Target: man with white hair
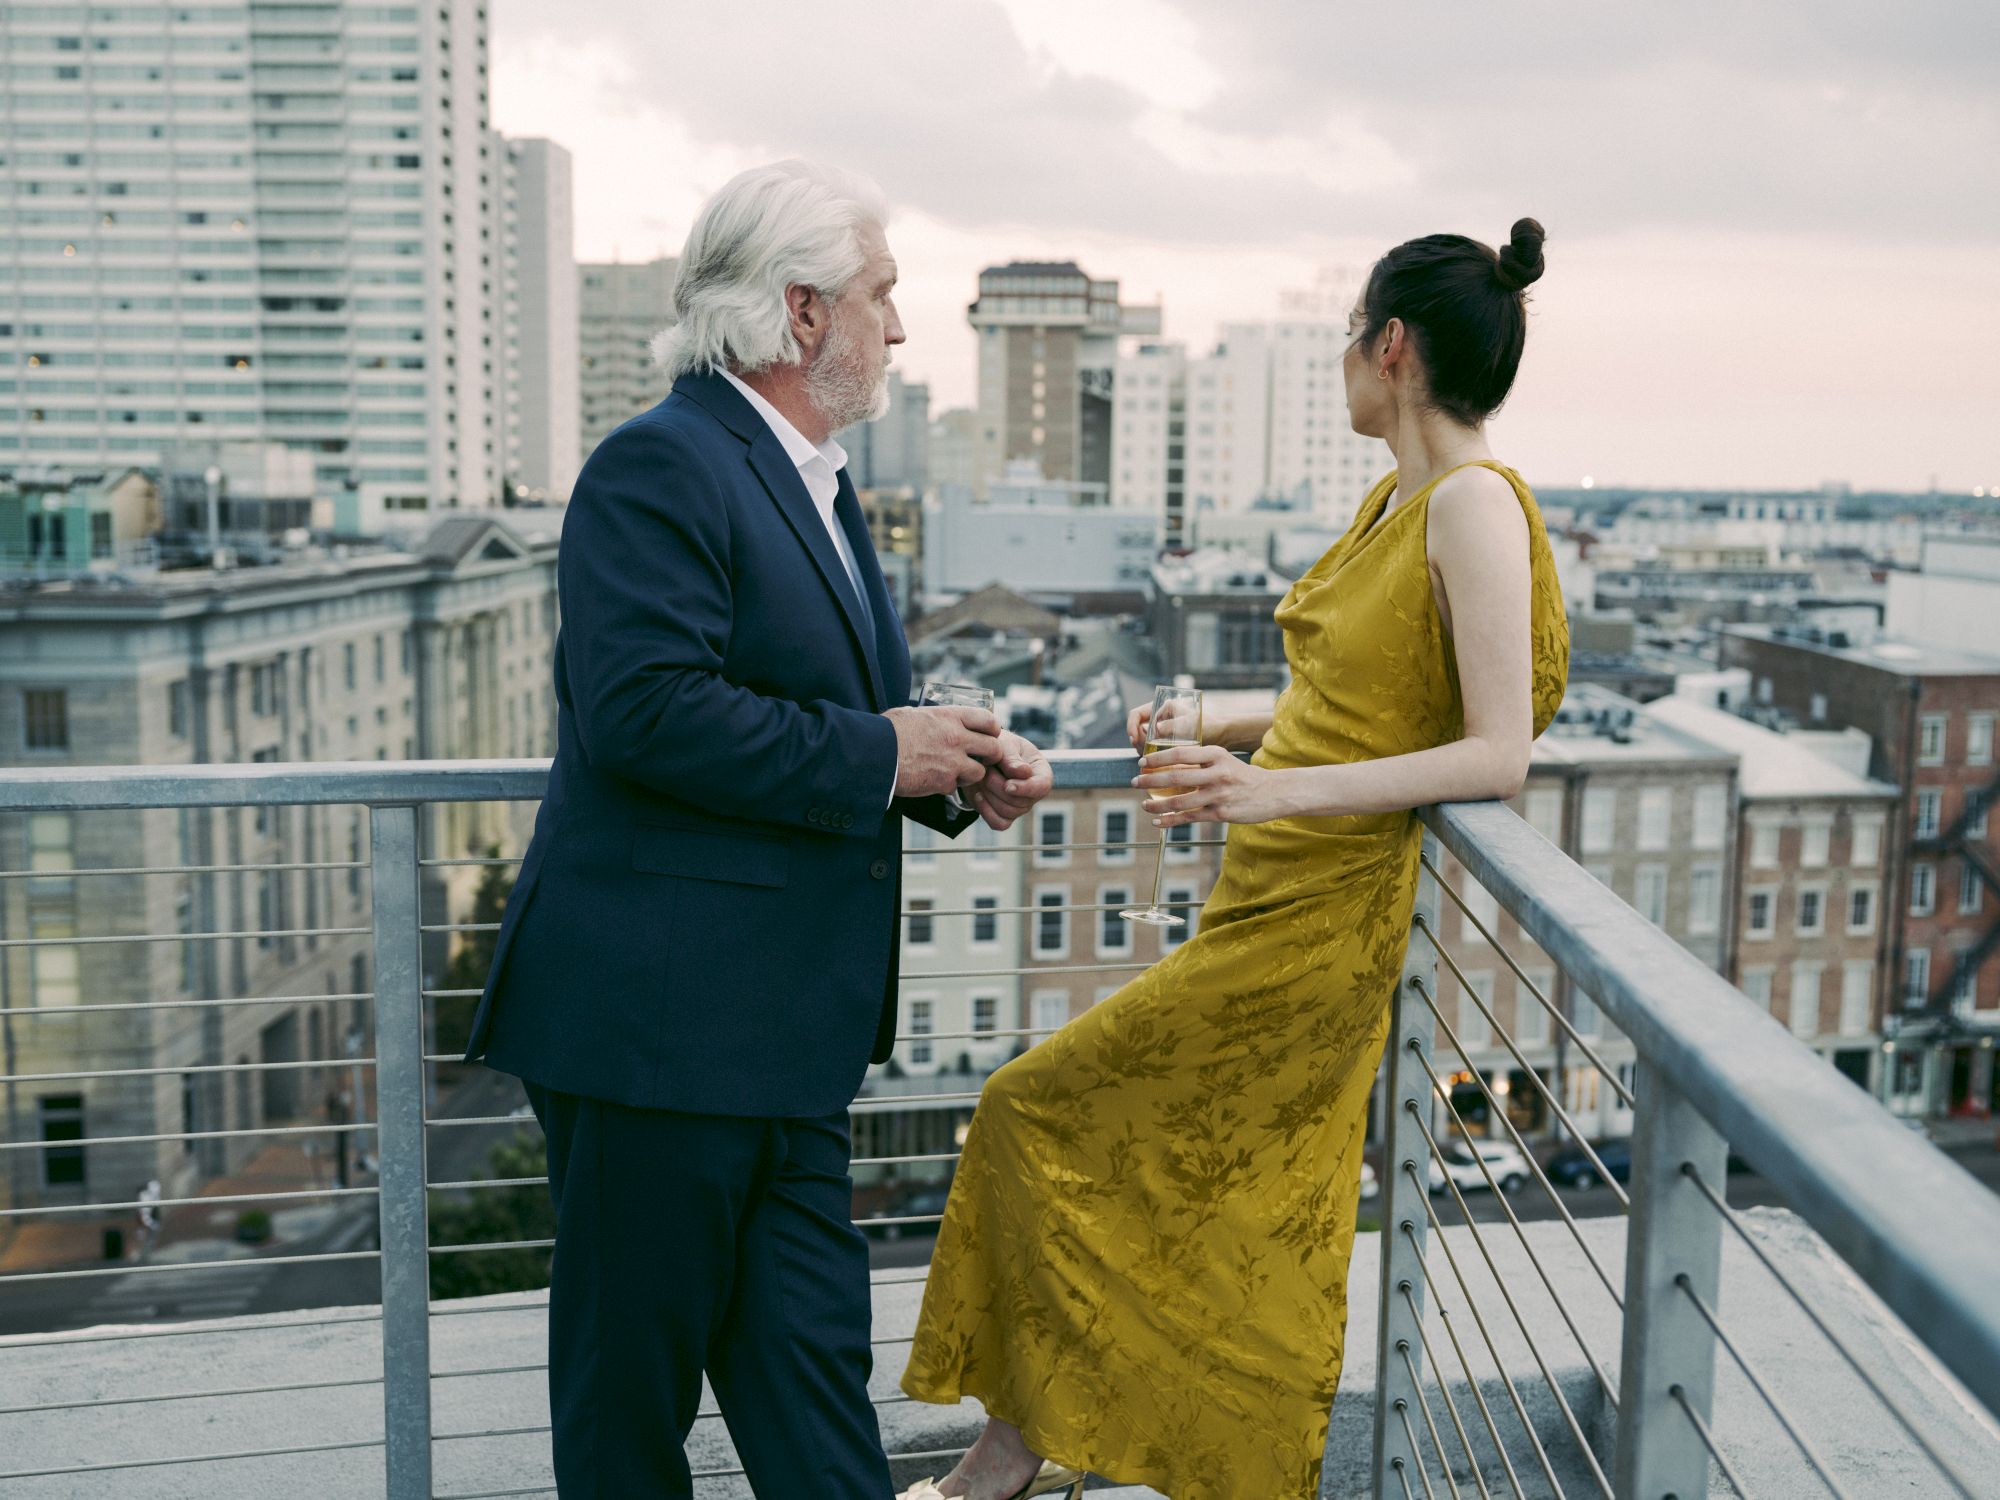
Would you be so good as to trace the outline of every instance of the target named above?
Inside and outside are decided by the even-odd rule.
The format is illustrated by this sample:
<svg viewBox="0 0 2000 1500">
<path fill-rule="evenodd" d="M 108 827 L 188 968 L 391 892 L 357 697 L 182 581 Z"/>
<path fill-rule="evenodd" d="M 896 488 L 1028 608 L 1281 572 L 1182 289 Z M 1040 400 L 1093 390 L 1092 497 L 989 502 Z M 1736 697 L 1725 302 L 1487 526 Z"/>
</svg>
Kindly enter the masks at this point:
<svg viewBox="0 0 2000 1500">
<path fill-rule="evenodd" d="M 567 511 L 557 573 L 563 622 L 554 655 L 559 737 L 546 795 L 504 917 L 466 1057 L 521 1077 L 547 1137 L 556 1229 L 550 1311 L 550 1377 L 557 1486 L 565 1500 L 656 1500 L 693 1494 L 685 1448 L 706 1373 L 754 1491 L 767 1500 L 887 1500 L 891 1482 L 866 1384 L 871 1367 L 866 1245 L 850 1221 L 848 1109 L 869 1062 L 888 1058 L 895 1036 L 901 827 L 906 816 L 954 836 L 978 817 L 1005 829 L 1051 787 L 1047 760 L 981 709 L 908 707 L 909 652 L 832 431 L 882 412 L 890 348 L 903 341 L 879 190 L 852 175 L 792 160 L 740 174 L 703 207 L 687 242 L 674 294 L 680 322 L 654 342 L 672 393 L 604 439 L 584 468 Z"/>
</svg>

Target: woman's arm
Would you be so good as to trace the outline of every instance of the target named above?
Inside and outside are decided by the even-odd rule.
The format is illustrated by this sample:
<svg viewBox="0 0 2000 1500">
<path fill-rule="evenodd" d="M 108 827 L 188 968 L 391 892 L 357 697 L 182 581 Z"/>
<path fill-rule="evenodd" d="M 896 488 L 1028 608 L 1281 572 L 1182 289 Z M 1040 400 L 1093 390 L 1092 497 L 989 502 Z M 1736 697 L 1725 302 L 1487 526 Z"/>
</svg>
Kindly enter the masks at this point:
<svg viewBox="0 0 2000 1500">
<path fill-rule="evenodd" d="M 1202 743 L 1232 751 L 1253 751 L 1260 747 L 1273 722 L 1274 714 L 1267 712 L 1247 715 L 1228 720 L 1205 722 Z M 1135 707 L 1128 712 L 1128 738 L 1135 750 L 1143 750 L 1151 709 L 1150 704 Z"/>
<path fill-rule="evenodd" d="M 1160 790 L 1144 806 L 1159 826 L 1198 822 L 1259 822 L 1289 816 L 1337 816 L 1402 810 L 1437 802 L 1508 798 L 1518 792 L 1527 773 L 1532 738 L 1530 565 L 1526 519 L 1508 481 L 1490 470 L 1475 467 L 1452 476 L 1432 495 L 1428 520 L 1430 564 L 1459 674 L 1464 710 L 1464 736 L 1451 744 L 1376 760 L 1275 771 L 1247 766 L 1213 746 L 1167 751 L 1149 759 L 1133 785 Z"/>
</svg>

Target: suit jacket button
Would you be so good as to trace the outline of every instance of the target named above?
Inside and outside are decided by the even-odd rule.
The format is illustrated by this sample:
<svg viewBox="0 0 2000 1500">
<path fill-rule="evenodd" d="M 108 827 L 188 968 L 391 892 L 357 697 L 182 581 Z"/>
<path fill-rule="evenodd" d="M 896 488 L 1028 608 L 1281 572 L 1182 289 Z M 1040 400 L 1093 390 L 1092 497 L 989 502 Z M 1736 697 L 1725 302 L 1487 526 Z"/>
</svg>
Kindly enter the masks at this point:
<svg viewBox="0 0 2000 1500">
<path fill-rule="evenodd" d="M 840 815 L 840 826 L 847 829 L 853 825 L 853 816 L 850 812 Z"/>
<path fill-rule="evenodd" d="M 879 880 L 886 879 L 890 872 L 889 861 L 878 859 L 871 864 L 869 872 L 872 878 Z"/>
<path fill-rule="evenodd" d="M 820 810 L 816 808 L 811 808 L 806 815 L 809 822 L 817 824 L 821 821 L 821 814 Z"/>
</svg>

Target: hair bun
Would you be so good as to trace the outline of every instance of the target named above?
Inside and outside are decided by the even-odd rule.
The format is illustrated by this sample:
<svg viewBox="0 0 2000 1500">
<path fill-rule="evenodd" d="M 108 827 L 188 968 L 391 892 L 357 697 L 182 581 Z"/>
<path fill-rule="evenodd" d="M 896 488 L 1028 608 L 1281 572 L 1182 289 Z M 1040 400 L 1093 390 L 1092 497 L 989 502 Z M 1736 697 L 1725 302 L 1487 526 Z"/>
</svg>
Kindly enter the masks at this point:
<svg viewBox="0 0 2000 1500">
<path fill-rule="evenodd" d="M 1511 291 L 1520 291 L 1540 278 L 1545 268 L 1542 246 L 1546 237 L 1543 227 L 1533 218 L 1522 218 L 1513 225 L 1509 243 L 1499 250 L 1495 274 L 1500 283 Z"/>
</svg>

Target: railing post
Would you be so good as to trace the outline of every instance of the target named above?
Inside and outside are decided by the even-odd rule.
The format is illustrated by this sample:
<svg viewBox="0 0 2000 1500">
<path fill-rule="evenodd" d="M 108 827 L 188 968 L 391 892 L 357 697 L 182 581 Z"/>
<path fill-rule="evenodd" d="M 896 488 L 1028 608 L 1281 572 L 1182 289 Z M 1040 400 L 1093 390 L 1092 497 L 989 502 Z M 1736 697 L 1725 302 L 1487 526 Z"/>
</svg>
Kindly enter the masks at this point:
<svg viewBox="0 0 2000 1500">
<path fill-rule="evenodd" d="M 419 931 L 417 809 L 411 805 L 371 806 L 371 881 L 375 967 L 381 1297 L 386 1449 L 386 1500 L 431 1500 L 432 1490 L 426 1166 L 422 1046 L 423 986 Z"/>
<path fill-rule="evenodd" d="M 1681 1402 L 1707 1423 L 1711 1420 L 1716 1347 L 1712 1331 L 1686 1292 L 1693 1291 L 1712 1309 L 1718 1305 L 1722 1222 L 1688 1174 L 1690 1169 L 1720 1195 L 1725 1191 L 1727 1144 L 1690 1103 L 1642 1059 L 1637 1072 L 1624 1301 L 1625 1311 L 1615 1460 L 1616 1492 L 1623 1500 L 1700 1500 L 1707 1495 L 1711 1456 Z"/>
<path fill-rule="evenodd" d="M 1423 1462 L 1408 1441 L 1409 1426 L 1398 1414 L 1421 1410 L 1403 1358 L 1405 1350 L 1419 1364 L 1422 1345 L 1418 1323 L 1424 1304 L 1425 1282 L 1421 1263 L 1429 1223 L 1419 1183 L 1427 1183 L 1430 1159 L 1423 1135 L 1409 1115 L 1412 1102 L 1430 1119 L 1431 1091 L 1427 1075 L 1411 1054 L 1430 1055 L 1434 1031 L 1432 1014 L 1417 988 L 1435 996 L 1436 956 L 1429 939 L 1413 927 L 1404 966 L 1393 998 L 1387 1039 L 1382 1170 L 1380 1177 L 1381 1229 L 1373 1493 L 1377 1500 L 1393 1500 L 1429 1489 L 1416 1479 Z M 1428 870 L 1420 869 L 1415 914 L 1435 927 L 1440 893 Z M 1435 837 L 1425 829 L 1422 849 L 1432 866 L 1441 858 Z"/>
</svg>

